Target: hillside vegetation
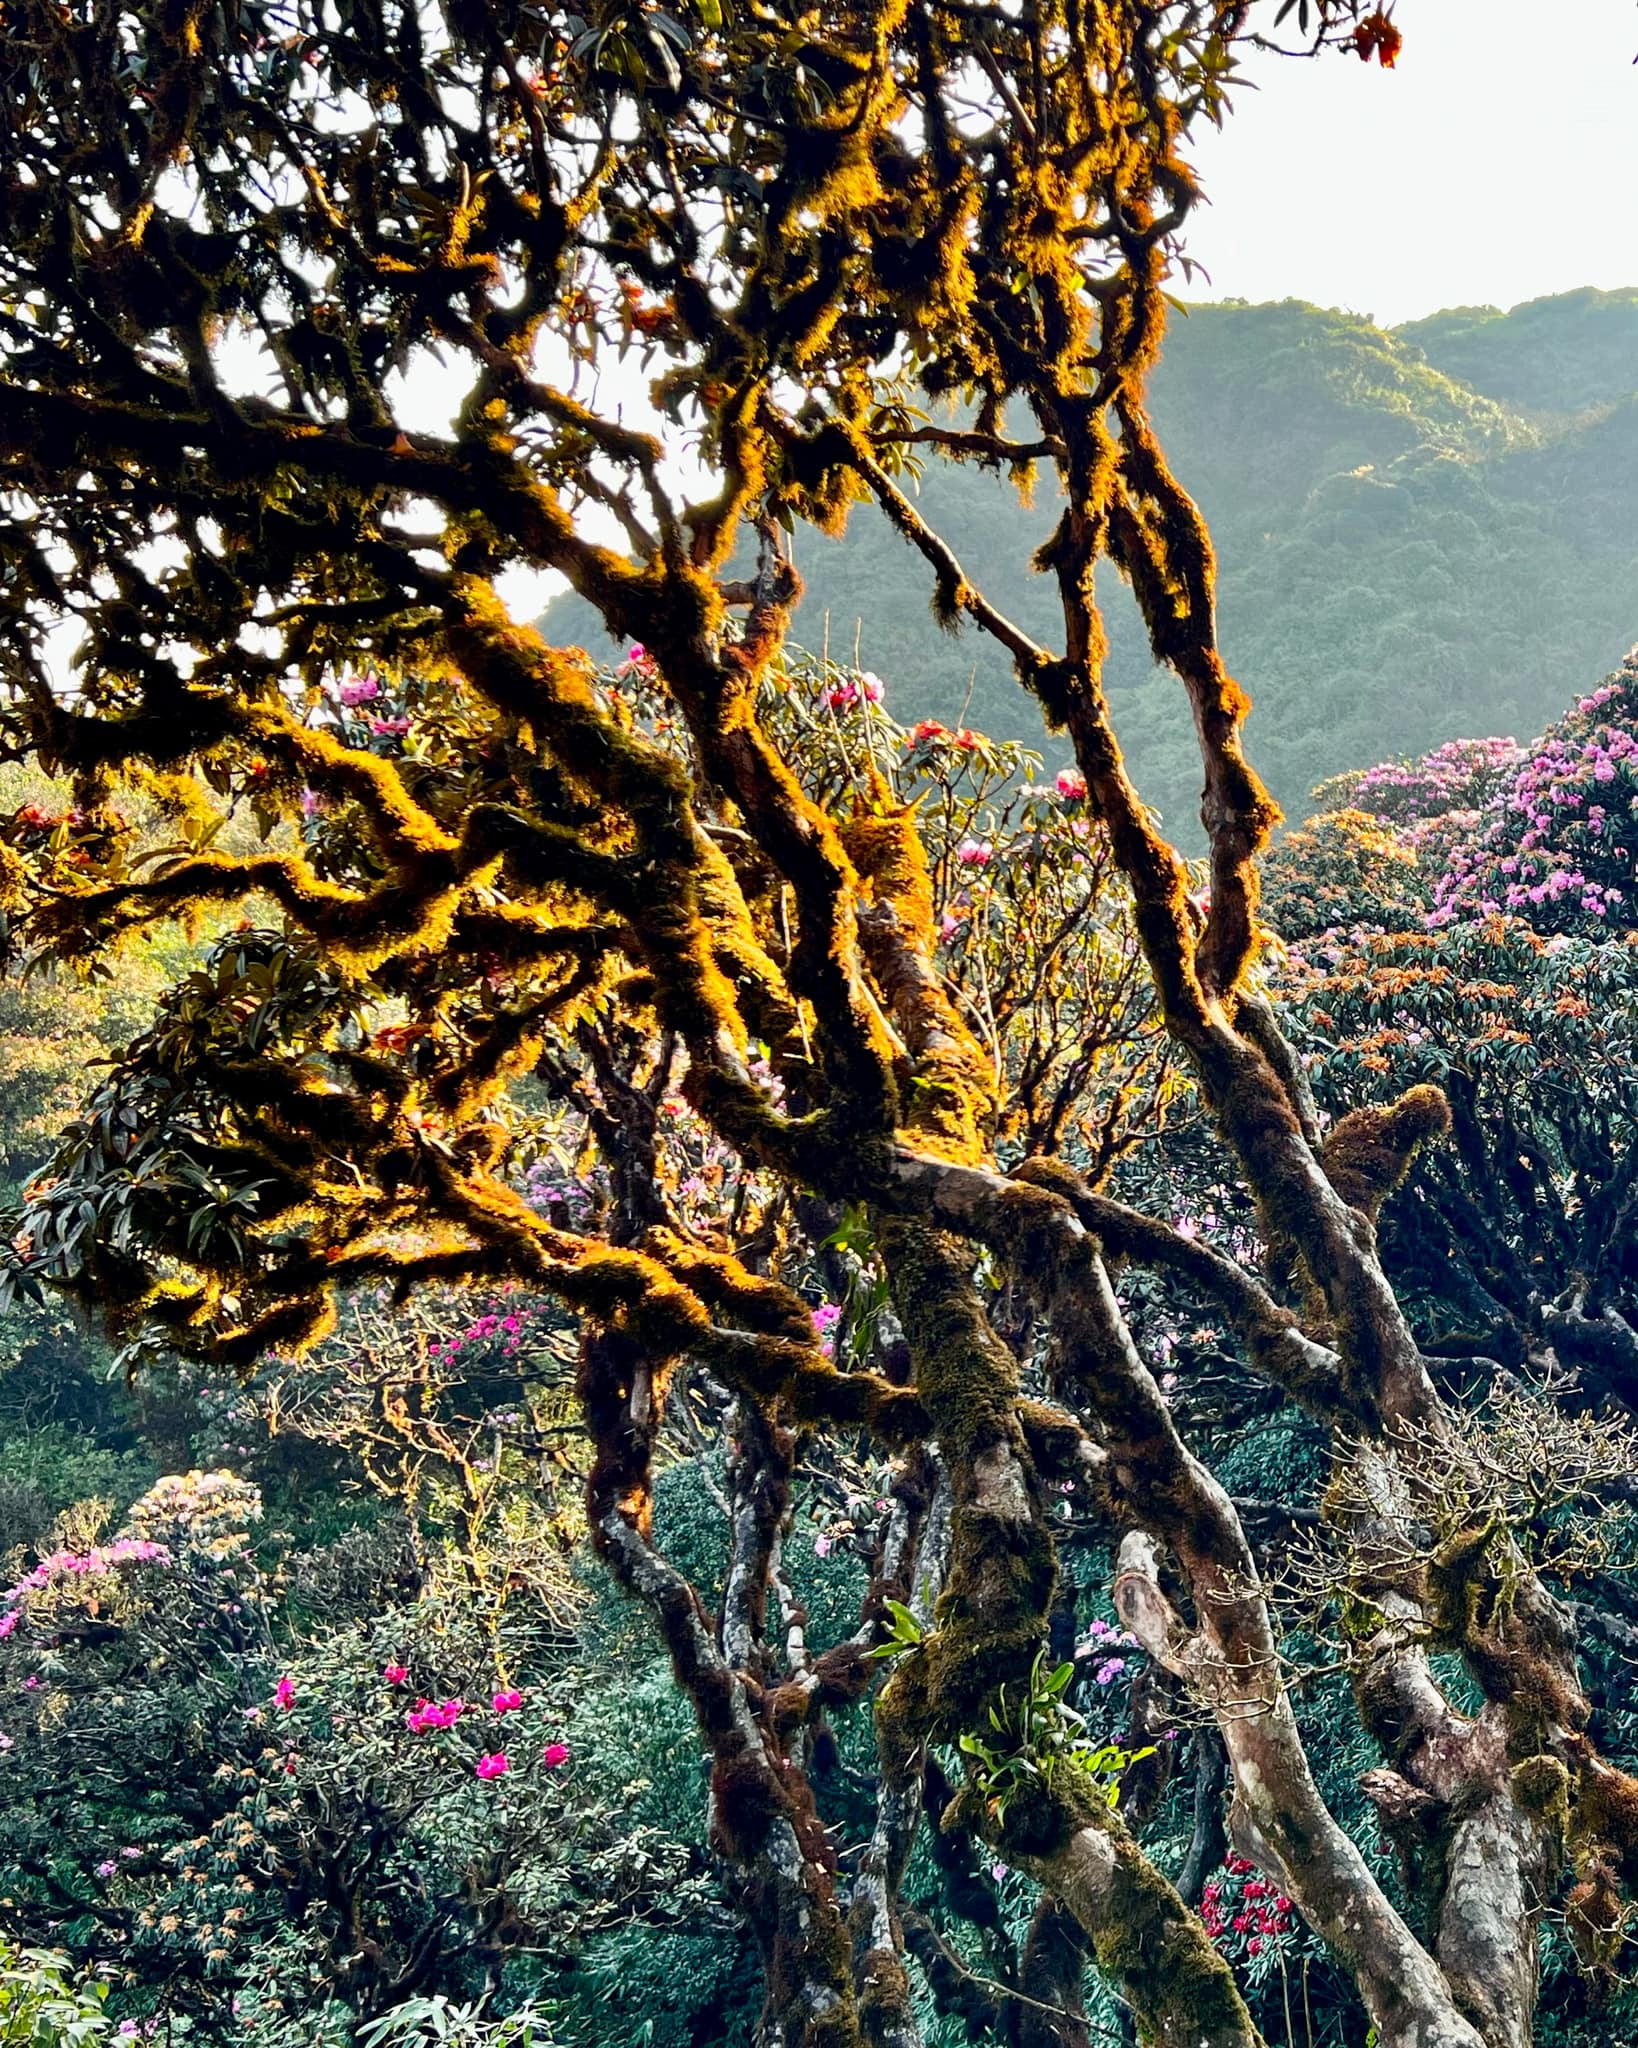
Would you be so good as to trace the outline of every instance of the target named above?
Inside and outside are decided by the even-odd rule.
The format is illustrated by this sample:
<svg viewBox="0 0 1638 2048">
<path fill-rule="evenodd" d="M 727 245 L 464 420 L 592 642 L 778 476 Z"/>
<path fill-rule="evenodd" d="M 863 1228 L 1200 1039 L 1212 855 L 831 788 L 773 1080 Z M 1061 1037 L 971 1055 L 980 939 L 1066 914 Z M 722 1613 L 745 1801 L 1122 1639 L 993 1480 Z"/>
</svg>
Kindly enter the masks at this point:
<svg viewBox="0 0 1638 2048">
<path fill-rule="evenodd" d="M 1294 818 L 1315 780 L 1393 753 L 1415 753 L 1471 732 L 1538 731 L 1561 703 L 1564 675 L 1609 670 L 1638 629 L 1638 291 L 1569 293 L 1512 309 L 1462 308 L 1389 332 L 1361 317 L 1295 303 L 1202 305 L 1172 324 L 1155 383 L 1155 421 L 1217 538 L 1224 651 L 1258 706 L 1249 734 L 1254 759 Z M 973 635 L 929 632 L 925 568 L 871 506 L 859 507 L 840 541 L 800 534 L 797 559 L 807 587 L 798 633 L 892 677 L 895 715 L 910 722 L 927 716 L 1033 740 L 1039 728 L 995 648 Z M 1041 636 L 1053 635 L 1052 594 L 1020 565 L 1056 515 L 1048 485 L 1026 506 L 1002 476 L 935 463 L 921 480 L 920 506 L 995 602 Z M 1197 767 L 1168 679 L 1153 672 L 1125 591 L 1110 587 L 1111 678 L 1138 784 L 1174 826 L 1191 830 Z M 554 635 L 606 644 L 585 608 L 564 600 L 549 615 Z"/>
</svg>

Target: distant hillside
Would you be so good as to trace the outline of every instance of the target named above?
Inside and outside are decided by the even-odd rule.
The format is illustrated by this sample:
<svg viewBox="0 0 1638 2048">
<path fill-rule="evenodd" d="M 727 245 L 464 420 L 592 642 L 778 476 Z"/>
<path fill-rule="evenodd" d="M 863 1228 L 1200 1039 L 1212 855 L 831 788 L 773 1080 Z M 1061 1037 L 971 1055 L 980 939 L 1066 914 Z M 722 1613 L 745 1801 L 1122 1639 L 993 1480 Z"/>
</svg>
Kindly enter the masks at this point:
<svg viewBox="0 0 1638 2048">
<path fill-rule="evenodd" d="M 1506 314 L 1494 307 L 1456 308 L 1396 329 L 1396 339 L 1414 345 L 1444 375 L 1526 413 L 1572 414 L 1622 401 L 1638 386 L 1638 288 L 1605 292 L 1588 289 L 1522 304 Z"/>
<path fill-rule="evenodd" d="M 1287 809 L 1299 816 L 1309 788 L 1328 774 L 1475 732 L 1539 730 L 1561 699 L 1564 676 L 1610 669 L 1638 635 L 1638 292 L 1570 294 L 1513 309 L 1460 309 L 1388 333 L 1359 318 L 1298 303 L 1207 305 L 1174 322 L 1155 381 L 1154 414 L 1179 473 L 1201 503 L 1219 544 L 1221 637 L 1231 666 L 1254 696 L 1250 751 Z M 973 632 L 947 637 L 931 623 L 921 561 L 866 507 L 838 543 L 802 533 L 797 561 L 807 584 L 798 637 L 852 650 L 887 679 L 896 716 L 956 718 L 971 688 L 967 722 L 1007 737 L 1039 731 L 1003 660 Z M 1047 489 L 1027 509 L 999 478 L 941 465 L 928 471 L 919 502 L 990 596 L 1043 637 L 1055 639 L 1050 588 L 1027 564 L 1055 514 Z M 1198 775 L 1176 683 L 1151 669 L 1130 599 L 1106 574 L 1118 718 L 1140 787 L 1185 834 L 1192 826 Z M 592 634 L 589 613 L 573 601 L 554 606 L 548 625 L 558 637 Z"/>
</svg>

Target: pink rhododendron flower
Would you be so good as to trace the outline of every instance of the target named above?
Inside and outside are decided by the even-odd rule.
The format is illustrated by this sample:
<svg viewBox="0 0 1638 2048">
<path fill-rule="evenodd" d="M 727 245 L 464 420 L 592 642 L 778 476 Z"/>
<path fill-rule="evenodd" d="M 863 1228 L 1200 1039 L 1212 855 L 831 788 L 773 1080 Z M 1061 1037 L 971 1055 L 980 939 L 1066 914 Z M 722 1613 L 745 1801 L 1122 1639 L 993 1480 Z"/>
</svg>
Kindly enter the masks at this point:
<svg viewBox="0 0 1638 2048">
<path fill-rule="evenodd" d="M 403 1685 L 408 1679 L 409 1675 L 408 1668 L 400 1663 L 390 1662 L 383 1669 L 382 1676 L 386 1683 L 393 1686 Z"/>
<path fill-rule="evenodd" d="M 376 699 L 380 694 L 379 684 L 373 676 L 348 680 L 339 687 L 338 695 L 343 706 L 354 707 Z"/>
<path fill-rule="evenodd" d="M 434 1729 L 449 1729 L 466 1710 L 466 1702 L 457 1698 L 435 1704 L 424 1698 L 418 1700 L 415 1709 L 405 1715 L 405 1725 L 414 1732 L 423 1732 Z"/>
<path fill-rule="evenodd" d="M 508 1773 L 511 1768 L 509 1758 L 502 1752 L 482 1754 L 475 1768 L 477 1777 L 486 1781 L 496 1779 Z"/>
<path fill-rule="evenodd" d="M 281 1709 L 288 1711 L 293 1708 L 296 1697 L 296 1687 L 293 1680 L 288 1676 L 283 1676 L 274 1689 L 274 1701 Z"/>
<path fill-rule="evenodd" d="M 541 1758 L 547 1768 L 555 1769 L 560 1767 L 569 1760 L 569 1747 L 561 1741 L 555 1741 L 545 1746 Z"/>
<path fill-rule="evenodd" d="M 491 1704 L 494 1712 L 500 1714 L 518 1710 L 523 1706 L 523 1695 L 518 1689 L 498 1690 L 493 1696 Z"/>
<path fill-rule="evenodd" d="M 1054 785 L 1058 795 L 1067 801 L 1080 801 L 1085 799 L 1087 792 L 1085 777 L 1078 768 L 1065 768 L 1056 775 Z"/>
</svg>

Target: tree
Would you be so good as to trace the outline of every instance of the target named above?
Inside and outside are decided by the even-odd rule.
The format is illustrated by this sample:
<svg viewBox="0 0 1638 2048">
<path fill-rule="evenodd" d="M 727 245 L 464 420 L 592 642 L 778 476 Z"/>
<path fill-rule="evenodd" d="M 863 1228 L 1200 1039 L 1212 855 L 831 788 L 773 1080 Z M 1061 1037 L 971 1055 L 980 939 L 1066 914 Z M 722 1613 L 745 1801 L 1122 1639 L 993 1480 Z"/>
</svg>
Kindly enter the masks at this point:
<svg viewBox="0 0 1638 2048">
<path fill-rule="evenodd" d="M 95 972 L 128 935 L 229 904 L 248 920 L 180 983 L 87 1107 L 10 1240 L 11 1284 L 77 1286 L 119 1324 L 240 1367 L 317 1342 L 347 1289 L 516 1281 L 578 1315 L 593 1540 L 662 1632 L 712 1758 L 712 1835 L 763 1950 L 766 2039 L 793 2048 L 914 2041 L 899 1884 L 929 1785 L 957 1770 L 942 1820 L 1038 1878 L 1062 2025 L 1087 1946 L 1155 2041 L 1246 2045 L 1257 2029 L 1205 1926 L 1108 1803 L 1109 1754 L 1080 1735 L 1043 1652 L 1058 1582 L 1049 1487 L 1074 1484 L 1119 1544 L 1113 1595 L 1129 1631 L 1219 1730 L 1232 1778 L 1231 1836 L 1350 1974 L 1384 2048 L 1516 2048 L 1533 2029 L 1536 1902 L 1574 1865 L 1570 1919 L 1595 1962 L 1620 1944 L 1638 1788 L 1592 1747 L 1569 1626 L 1492 1501 L 1429 1548 L 1408 1474 L 1480 1455 L 1436 1388 L 1376 1250 L 1377 1209 L 1449 1112 L 1429 1085 L 1322 1132 L 1300 1070 L 1257 983 L 1257 857 L 1276 814 L 1241 749 L 1246 700 L 1216 650 L 1210 540 L 1144 409 L 1178 235 L 1196 195 L 1183 140 L 1223 112 L 1249 5 L 894 5 L 564 13 L 507 0 L 415 7 L 21 4 L 8 16 L 2 125 L 6 747 L 72 784 L 68 832 L 8 832 L 3 881 L 15 944 Z M 1126 891 L 1158 1014 L 1268 1239 L 1272 1278 L 1107 1191 L 1120 1133 L 1080 1034 L 1104 996 L 1063 1004 L 1042 1047 L 1008 1045 L 940 949 L 939 832 L 879 765 L 843 774 L 804 756 L 781 655 L 799 592 L 787 535 L 872 496 L 926 563 L 935 618 L 994 638 L 1077 757 L 1076 803 Z M 1257 1558 L 1230 1498 L 1183 1437 L 1115 1292 L 1122 1263 L 1216 1304 L 1255 1372 L 1331 1432 L 1358 1711 L 1388 1757 L 1377 1787 L 1424 1895 L 1420 1937 L 1314 1787 Z M 1103 692 L 1095 569 L 1124 574 L 1200 737 L 1207 887 L 1160 834 L 1125 773 Z M 1037 559 L 1062 613 L 1056 647 L 1021 632 L 919 514 L 905 483 L 928 454 L 1057 477 L 1065 509 Z M 779 1571 L 794 1473 L 814 1439 L 896 1461 L 859 1626 L 816 1654 Z M 651 1538 L 655 1443 L 692 1382 L 732 1403 L 729 1567 L 718 1614 Z M 825 1712 L 876 1687 L 871 1840 L 843 1884 L 805 1766 Z M 639 703 L 508 615 L 501 578 L 514 567 L 558 571 L 633 648 Z M 603 1177 L 596 1202 L 526 1200 L 518 1146 L 559 1128 L 584 1135 Z M 691 1211 L 660 1133 L 675 1101 L 720 1151 L 724 1199 Z M 1391 63 L 1399 34 L 1382 12 L 1316 0 L 1300 30 Z M 430 348 L 462 384 L 446 427 L 416 427 L 400 393 Z M 843 1351 L 816 1321 L 811 1276 L 830 1270 L 864 1298 L 866 1335 Z M 1098 926 L 1054 862 L 1018 898 Z M 1430 1653 L 1460 1652 L 1483 1698 L 1470 1716 L 1436 1682 Z M 223 821 L 251 817 L 263 848 L 233 852 Z M 531 1124 L 524 1075 L 559 1106 Z"/>
<path fill-rule="evenodd" d="M 1638 1353 L 1627 1325 L 1638 1309 L 1630 1289 L 1632 933 L 1624 927 L 1636 870 L 1623 822 L 1631 818 L 1635 664 L 1632 657 L 1526 748 L 1501 740 L 1453 743 L 1416 762 L 1387 763 L 1316 789 L 1315 801 L 1343 800 L 1285 837 L 1269 864 L 1271 919 L 1291 943 L 1292 1020 L 1321 1102 L 1341 1111 L 1424 1082 L 1438 1085 L 1452 1107 L 1454 1143 L 1428 1158 L 1391 1223 L 1388 1259 L 1439 1352 L 1477 1354 L 1550 1376 L 1561 1361 L 1577 1369 L 1577 1394 L 1633 1400 Z"/>
</svg>

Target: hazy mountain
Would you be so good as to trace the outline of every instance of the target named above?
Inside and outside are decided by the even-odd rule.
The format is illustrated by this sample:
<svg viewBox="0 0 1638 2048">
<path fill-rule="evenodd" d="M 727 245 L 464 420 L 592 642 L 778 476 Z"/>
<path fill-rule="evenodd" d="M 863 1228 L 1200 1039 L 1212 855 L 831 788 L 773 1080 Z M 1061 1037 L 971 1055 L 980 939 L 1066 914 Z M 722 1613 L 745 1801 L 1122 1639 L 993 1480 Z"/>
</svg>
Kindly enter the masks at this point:
<svg viewBox="0 0 1638 2048">
<path fill-rule="evenodd" d="M 1250 750 L 1284 804 L 1299 816 L 1309 788 L 1326 774 L 1470 733 L 1538 730 L 1560 704 L 1569 678 L 1610 669 L 1638 634 L 1638 290 L 1573 293 L 1513 309 L 1460 308 L 1389 333 L 1358 317 L 1295 303 L 1205 305 L 1174 321 L 1155 381 L 1154 414 L 1179 474 L 1201 503 L 1219 544 L 1221 636 L 1229 663 L 1255 699 Z M 947 637 L 930 620 L 922 562 L 866 507 L 839 542 L 801 533 L 797 560 L 808 586 L 797 634 L 809 644 L 852 650 L 886 679 L 899 717 L 942 716 L 1013 736 L 1037 733 L 1036 715 L 989 644 L 970 631 Z M 1026 508 L 1005 481 L 980 471 L 939 466 L 924 476 L 919 503 L 990 596 L 1046 640 L 1055 639 L 1051 588 L 1027 566 L 1055 514 L 1049 488 Z M 1191 821 L 1198 776 L 1177 683 L 1151 669 L 1129 599 L 1106 572 L 1118 719 L 1140 787 L 1181 828 Z M 586 608 L 566 600 L 548 618 L 558 638 L 593 633 Z"/>
</svg>

